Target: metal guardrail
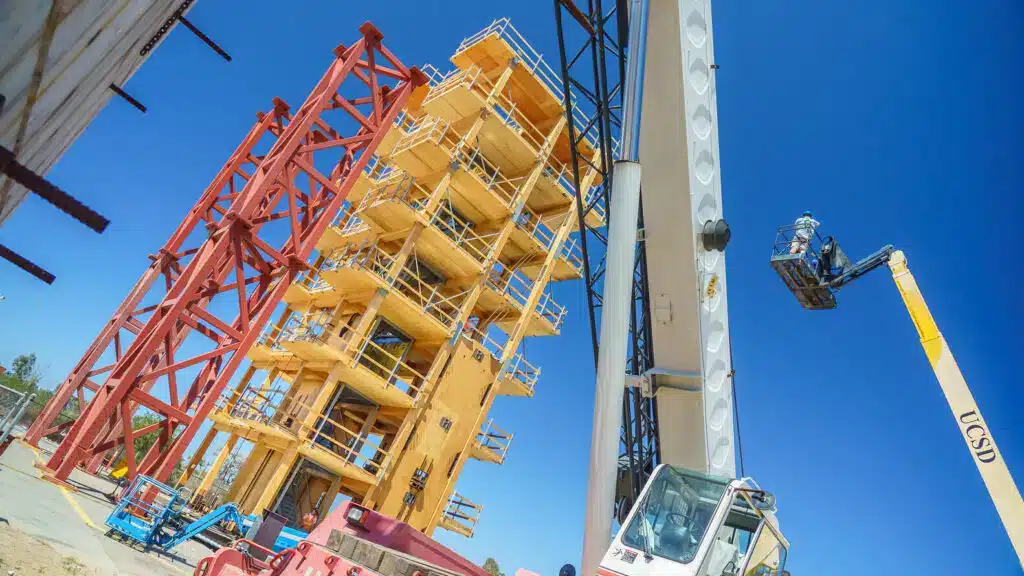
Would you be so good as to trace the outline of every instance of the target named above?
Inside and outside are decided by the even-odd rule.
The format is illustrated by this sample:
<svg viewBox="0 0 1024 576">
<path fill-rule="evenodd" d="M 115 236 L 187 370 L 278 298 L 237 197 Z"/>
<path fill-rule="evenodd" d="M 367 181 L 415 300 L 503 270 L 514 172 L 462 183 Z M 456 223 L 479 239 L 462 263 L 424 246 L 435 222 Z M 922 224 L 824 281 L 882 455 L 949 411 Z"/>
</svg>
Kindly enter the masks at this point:
<svg viewBox="0 0 1024 576">
<path fill-rule="evenodd" d="M 779 227 L 773 247 L 772 252 L 772 258 L 783 256 L 788 256 L 797 253 L 797 248 L 798 244 L 796 240 L 797 225 L 793 224 Z M 819 258 L 820 251 L 824 241 L 816 230 L 812 234 L 810 240 L 804 254 L 809 260 L 813 270 Z"/>
<path fill-rule="evenodd" d="M 493 419 L 488 419 L 483 428 L 477 433 L 476 442 L 478 446 L 493 453 L 497 457 L 499 462 L 504 462 L 508 450 L 514 436 L 502 430 L 493 424 Z"/>
<path fill-rule="evenodd" d="M 393 387 L 412 397 L 416 397 L 425 379 L 424 375 L 406 363 L 403 357 L 396 356 L 374 342 L 371 335 L 357 337 L 352 330 L 352 324 L 332 326 L 330 322 L 330 315 L 325 311 L 311 315 L 295 311 L 286 321 L 276 342 L 279 347 L 282 342 L 312 342 L 329 346 L 329 335 L 336 330 L 340 333 L 344 332 L 338 343 L 340 352 L 350 354 L 353 362 L 358 364 L 380 377 L 386 387 Z"/>
<path fill-rule="evenodd" d="M 8 387 L 0 385 L 3 392 L 3 402 L 0 406 L 3 410 L 3 415 L 0 421 L 0 453 L 2 453 L 3 445 L 12 434 L 15 427 L 27 409 L 34 399 L 36 395 L 32 393 L 21 392 Z"/>
<path fill-rule="evenodd" d="M 320 270 L 321 272 L 346 268 L 356 268 L 371 272 L 393 289 L 429 314 L 443 325 L 450 328 L 454 325 L 456 316 L 469 290 L 456 292 L 446 289 L 444 285 L 433 284 L 424 280 L 410 264 L 411 258 L 396 272 L 392 270 L 396 263 L 395 257 L 385 251 L 376 243 L 366 242 L 357 246 L 348 246 L 329 252 Z"/>
<path fill-rule="evenodd" d="M 460 524 L 471 533 L 479 521 L 479 517 L 483 507 L 470 501 L 456 492 L 453 492 L 448 501 L 444 512 L 444 516 Z"/>
<path fill-rule="evenodd" d="M 528 362 L 522 354 L 516 353 L 511 357 L 507 373 L 526 387 L 532 395 L 535 388 L 541 372 L 540 368 Z M 489 353 L 495 361 L 500 361 L 504 353 L 505 345 L 498 342 L 477 328 L 465 328 L 462 333 L 463 337 L 481 344 Z"/>
<path fill-rule="evenodd" d="M 493 34 L 504 40 L 517 56 L 521 64 L 541 81 L 556 96 L 559 103 L 563 102 L 564 96 L 563 86 L 559 76 L 543 58 L 523 37 L 507 18 L 502 18 L 494 21 L 486 28 L 463 40 L 456 51 L 456 55 L 469 48 L 483 41 Z M 573 121 L 580 133 L 587 122 L 581 113 L 574 113 Z M 591 139 L 588 133 L 588 139 L 596 147 L 596 138 Z M 575 101 L 575 95 L 570 95 Z M 574 111 L 579 108 L 574 105 Z"/>
<path fill-rule="evenodd" d="M 511 302 L 517 310 L 522 311 L 526 305 L 534 284 L 523 274 L 518 270 L 496 266 L 488 273 L 488 285 L 497 292 L 508 297 L 507 300 Z M 546 287 L 538 300 L 534 311 L 553 326 L 554 330 L 559 330 L 566 313 L 565 307 L 557 303 Z"/>
<path fill-rule="evenodd" d="M 391 454 L 370 438 L 371 433 L 361 434 L 330 418 L 325 413 L 319 413 L 311 426 L 304 423 L 313 406 L 288 396 L 284 390 L 270 390 L 262 388 L 249 388 L 242 392 L 238 399 L 233 401 L 228 396 L 222 396 L 218 401 L 217 410 L 228 414 L 232 417 L 272 426 L 303 442 L 311 448 L 326 450 L 352 464 L 356 465 L 378 478 L 382 476 L 390 461 Z M 364 452 L 368 447 L 374 456 L 367 456 Z M 351 415 L 352 420 L 362 420 L 355 415 Z M 342 437 L 338 439 L 339 431 Z"/>
</svg>

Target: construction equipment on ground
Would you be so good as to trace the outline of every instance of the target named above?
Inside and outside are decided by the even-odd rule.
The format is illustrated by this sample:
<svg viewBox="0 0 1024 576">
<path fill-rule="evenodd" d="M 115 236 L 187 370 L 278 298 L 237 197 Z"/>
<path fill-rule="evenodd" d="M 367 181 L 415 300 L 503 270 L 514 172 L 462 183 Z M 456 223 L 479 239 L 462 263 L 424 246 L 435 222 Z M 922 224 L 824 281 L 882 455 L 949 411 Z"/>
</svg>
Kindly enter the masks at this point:
<svg viewBox="0 0 1024 576">
<path fill-rule="evenodd" d="M 258 574 L 291 575 L 328 574 L 411 576 L 417 573 L 426 576 L 488 576 L 488 572 L 428 537 L 413 527 L 365 507 L 347 502 L 330 513 L 310 535 L 309 540 L 301 542 L 294 548 L 272 555 L 265 561 L 254 558 L 250 552 L 258 546 L 250 541 L 242 540 L 197 563 L 194 575 L 199 576 L 254 576 Z"/>
<path fill-rule="evenodd" d="M 155 548 L 165 551 L 170 551 L 179 544 L 194 537 L 219 524 L 241 535 L 252 524 L 252 520 L 240 514 L 234 504 L 228 503 L 197 519 L 186 523 L 183 514 L 189 496 L 180 491 L 143 475 L 137 475 L 125 489 L 105 523 L 109 529 L 106 535 L 120 537 L 148 548 Z"/>
<path fill-rule="evenodd" d="M 801 243 L 794 237 L 797 231 L 795 224 L 778 228 L 770 263 L 805 310 L 826 310 L 836 308 L 838 291 L 854 280 L 878 268 L 887 265 L 918 333 L 921 344 L 994 505 L 1024 569 L 1024 501 L 963 376 L 925 301 L 922 293 L 909 269 L 904 253 L 889 244 L 857 262 L 850 260 L 832 235 L 823 238 L 814 230 L 808 242 Z"/>
</svg>

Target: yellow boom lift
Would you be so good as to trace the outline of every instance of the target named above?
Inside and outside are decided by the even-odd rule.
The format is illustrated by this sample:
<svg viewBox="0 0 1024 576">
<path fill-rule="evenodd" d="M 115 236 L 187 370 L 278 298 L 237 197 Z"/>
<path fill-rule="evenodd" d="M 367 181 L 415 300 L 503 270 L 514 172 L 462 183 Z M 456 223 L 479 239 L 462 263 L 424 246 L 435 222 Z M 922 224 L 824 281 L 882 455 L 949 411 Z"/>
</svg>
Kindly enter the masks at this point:
<svg viewBox="0 0 1024 576">
<path fill-rule="evenodd" d="M 998 513 L 1021 563 L 1024 568 L 1024 502 L 956 362 L 926 304 L 922 293 L 909 269 L 903 252 L 886 246 L 858 262 L 849 260 L 833 237 L 822 238 L 813 232 L 809 244 L 796 240 L 797 225 L 779 228 L 771 260 L 773 267 L 804 308 L 812 310 L 833 309 L 837 304 L 836 296 L 839 289 L 860 276 L 887 264 L 920 337 L 920 341 Z"/>
</svg>

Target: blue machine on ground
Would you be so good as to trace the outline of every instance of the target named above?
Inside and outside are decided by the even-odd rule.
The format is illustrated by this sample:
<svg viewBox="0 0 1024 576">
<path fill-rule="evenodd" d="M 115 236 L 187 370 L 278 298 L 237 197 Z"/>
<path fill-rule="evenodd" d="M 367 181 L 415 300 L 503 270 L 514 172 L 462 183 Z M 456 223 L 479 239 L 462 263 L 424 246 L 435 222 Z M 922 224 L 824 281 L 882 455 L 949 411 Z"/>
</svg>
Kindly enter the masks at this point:
<svg viewBox="0 0 1024 576">
<path fill-rule="evenodd" d="M 240 514 L 234 503 L 223 504 L 209 513 L 187 524 L 183 524 L 181 520 L 187 499 L 185 494 L 152 478 L 140 475 L 132 481 L 107 519 L 106 524 L 111 530 L 107 533 L 120 535 L 146 546 L 168 551 L 182 542 L 198 535 L 207 529 L 221 522 L 234 522 L 243 533 L 254 522 L 251 517 Z"/>
</svg>

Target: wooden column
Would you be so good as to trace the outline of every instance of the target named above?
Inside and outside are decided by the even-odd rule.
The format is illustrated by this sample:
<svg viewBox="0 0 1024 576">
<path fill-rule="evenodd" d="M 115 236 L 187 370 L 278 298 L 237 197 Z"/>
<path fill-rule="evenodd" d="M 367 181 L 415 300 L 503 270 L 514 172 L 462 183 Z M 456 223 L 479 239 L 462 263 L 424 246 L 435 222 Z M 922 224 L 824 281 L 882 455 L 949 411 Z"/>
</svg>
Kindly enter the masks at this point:
<svg viewBox="0 0 1024 576">
<path fill-rule="evenodd" d="M 193 501 L 206 493 L 215 481 L 228 457 L 238 441 L 238 436 L 231 434 L 213 462 L 205 474 L 193 497 Z"/>
</svg>

